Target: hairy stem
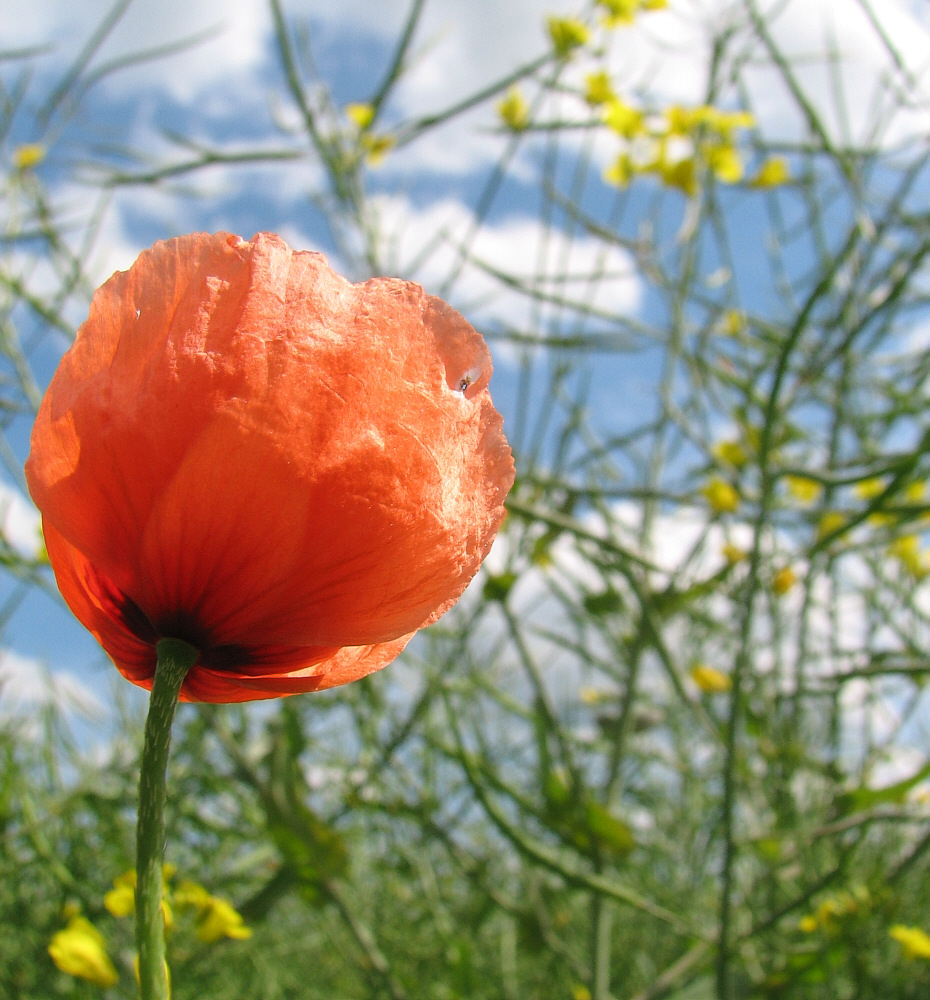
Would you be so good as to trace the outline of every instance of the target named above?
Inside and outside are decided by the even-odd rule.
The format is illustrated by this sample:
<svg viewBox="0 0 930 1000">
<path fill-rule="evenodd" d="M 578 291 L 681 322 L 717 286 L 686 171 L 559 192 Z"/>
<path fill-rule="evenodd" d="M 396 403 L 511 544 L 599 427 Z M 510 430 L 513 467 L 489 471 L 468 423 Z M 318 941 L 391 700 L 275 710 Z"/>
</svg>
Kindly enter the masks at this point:
<svg viewBox="0 0 930 1000">
<path fill-rule="evenodd" d="M 140 786 L 137 832 L 136 941 L 138 950 L 140 995 L 143 1000 L 168 1000 L 169 992 L 165 959 L 164 922 L 162 910 L 165 828 L 166 772 L 172 725 L 182 683 L 198 656 L 198 650 L 181 640 L 163 639 L 157 645 L 157 662 L 146 723 L 140 771 Z"/>
</svg>

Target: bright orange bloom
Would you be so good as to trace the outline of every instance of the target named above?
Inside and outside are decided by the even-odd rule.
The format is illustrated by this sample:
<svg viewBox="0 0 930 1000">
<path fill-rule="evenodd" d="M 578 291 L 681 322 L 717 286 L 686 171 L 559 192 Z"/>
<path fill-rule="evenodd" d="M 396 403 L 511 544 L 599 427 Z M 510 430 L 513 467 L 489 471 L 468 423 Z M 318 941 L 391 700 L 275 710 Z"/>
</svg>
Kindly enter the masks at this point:
<svg viewBox="0 0 930 1000">
<path fill-rule="evenodd" d="M 38 413 L 25 475 L 41 513 L 49 556 L 65 600 L 131 682 L 151 688 L 159 638 L 181 638 L 201 651 L 181 690 L 184 700 L 243 701 L 329 688 L 363 677 L 394 660 L 414 633 L 453 605 L 487 553 L 504 516 L 503 502 L 515 476 L 512 457 L 487 388 L 492 366 L 485 342 L 458 313 L 414 284 L 384 277 L 353 285 L 332 271 L 319 253 L 293 252 L 276 236 L 261 233 L 248 242 L 222 233 L 190 235 L 157 244 L 96 291 L 88 317 L 54 377 Z"/>
</svg>

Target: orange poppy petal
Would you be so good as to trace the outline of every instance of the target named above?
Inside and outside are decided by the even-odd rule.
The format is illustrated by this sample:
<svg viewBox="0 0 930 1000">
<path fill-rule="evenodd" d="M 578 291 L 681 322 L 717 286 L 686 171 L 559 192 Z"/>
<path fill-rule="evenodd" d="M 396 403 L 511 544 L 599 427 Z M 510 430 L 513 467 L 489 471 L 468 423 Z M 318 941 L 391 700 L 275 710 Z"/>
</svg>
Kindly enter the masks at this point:
<svg viewBox="0 0 930 1000">
<path fill-rule="evenodd" d="M 294 668 L 315 670 L 324 659 L 339 676 L 332 650 L 369 648 L 369 653 L 347 653 L 337 662 L 383 665 L 386 649 L 443 613 L 458 597 L 484 559 L 503 517 L 503 501 L 513 481 L 513 462 L 487 388 L 491 367 L 485 342 L 454 310 L 410 283 L 380 278 L 355 286 L 331 271 L 321 254 L 292 252 L 279 238 L 262 233 L 248 243 L 226 234 L 197 234 L 156 245 L 97 291 L 88 319 L 51 383 L 34 428 L 26 479 L 47 526 L 60 536 L 49 551 L 67 601 L 133 681 L 142 681 L 121 621 L 115 639 L 104 619 L 114 611 L 100 593 L 115 593 L 157 636 L 185 637 L 205 651 L 198 669 L 206 675 L 210 648 L 276 649 L 283 662 L 294 647 Z M 296 684 L 312 678 L 287 671 Z"/>
<path fill-rule="evenodd" d="M 92 566 L 77 550 L 73 548 L 49 522 L 43 519 L 43 528 L 46 546 L 59 588 L 66 603 L 81 623 L 89 630 L 103 647 L 120 671 L 128 680 L 150 688 L 155 666 L 154 634 L 147 640 L 131 628 L 123 596 L 97 574 Z"/>
<path fill-rule="evenodd" d="M 270 647 L 252 652 L 256 655 L 276 664 L 280 672 L 261 675 L 243 673 L 233 676 L 228 671 L 203 668 L 191 671 L 181 694 L 184 700 L 228 703 L 272 698 L 327 689 L 358 680 L 384 667 L 398 656 L 413 635 L 408 635 L 385 643 L 356 647 L 341 647 L 321 661 L 302 666 L 287 662 L 287 651 L 295 655 L 301 648 L 285 651 L 280 647 Z M 307 658 L 307 652 L 305 647 L 302 651 Z"/>
<path fill-rule="evenodd" d="M 400 653 L 412 637 L 412 633 L 385 643 L 355 647 L 218 647 L 206 651 L 185 680 L 181 700 L 232 703 L 326 689 L 360 679 L 388 664 Z M 77 618 L 94 634 L 125 678 L 150 690 L 155 664 L 154 632 L 148 639 L 135 633 L 146 629 L 148 623 L 133 619 L 139 610 L 128 606 L 121 595 L 96 576 L 92 568 L 51 526 L 46 527 L 46 542 L 62 594 Z"/>
</svg>

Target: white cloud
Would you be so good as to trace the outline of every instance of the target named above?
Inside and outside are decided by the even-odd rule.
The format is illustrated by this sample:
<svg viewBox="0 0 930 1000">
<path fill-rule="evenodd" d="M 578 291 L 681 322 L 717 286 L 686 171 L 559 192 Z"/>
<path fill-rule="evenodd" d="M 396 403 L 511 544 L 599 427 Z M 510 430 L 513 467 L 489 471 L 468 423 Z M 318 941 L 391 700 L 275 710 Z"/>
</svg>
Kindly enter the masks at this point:
<svg viewBox="0 0 930 1000">
<path fill-rule="evenodd" d="M 930 131 L 930 25 L 907 0 L 888 0 L 873 6 L 881 20 L 884 41 L 857 0 L 759 0 L 759 7 L 771 13 L 768 26 L 776 47 L 796 63 L 796 79 L 835 142 L 875 138 L 886 146 Z M 185 128 L 196 132 L 205 123 L 272 127 L 269 103 L 291 103 L 281 84 L 268 81 L 267 70 L 278 62 L 269 5 L 255 0 L 133 0 L 95 58 L 94 67 L 133 51 L 161 46 L 214 29 L 216 36 L 171 57 L 129 67 L 103 84 L 111 93 L 166 96 L 189 105 L 198 117 Z M 799 109 L 749 25 L 748 0 L 674 0 L 668 10 L 642 14 L 633 25 L 610 33 L 607 60 L 622 93 L 650 92 L 658 103 L 700 104 L 707 94 L 713 32 L 735 27 L 721 75 L 720 99 L 736 100 L 735 89 L 726 79 L 731 72 L 741 75 L 747 98 L 767 139 L 795 141 L 805 129 Z M 576 13 L 579 5 L 568 0 L 528 0 L 517 5 L 491 1 L 430 0 L 426 4 L 405 72 L 394 94 L 392 112 L 406 118 L 442 111 L 547 51 L 546 15 Z M 327 49 L 324 69 L 332 74 L 332 52 L 346 51 L 346 67 L 366 56 L 369 45 L 383 48 L 362 86 L 371 88 L 384 70 L 409 8 L 386 0 L 350 0 L 336 5 L 324 0 L 284 0 L 285 15 L 295 41 L 309 25 L 310 48 Z M 412 174 L 461 177 L 499 160 L 502 148 L 493 102 L 486 102 L 391 154 L 384 176 L 395 187 Z M 110 8 L 110 0 L 82 0 L 81 5 L 41 0 L 5 11 L 4 30 L 8 45 L 55 43 L 55 66 L 66 66 Z M 136 101 L 134 145 L 151 153 L 165 144 L 148 118 L 153 102 Z M 579 88 L 584 74 L 599 63 L 588 56 L 577 58 L 562 77 Z M 607 134 L 590 151 L 596 164 L 604 165 L 616 152 Z M 582 102 L 559 102 L 561 117 L 591 116 Z M 527 136 L 522 154 L 510 167 L 517 175 L 540 140 Z M 582 133 L 564 132 L 559 141 L 569 147 L 582 141 Z M 279 169 L 278 176 L 299 175 L 299 168 Z M 353 84 L 343 76 L 338 82 L 342 93 Z"/>
<path fill-rule="evenodd" d="M 882 25 L 879 33 L 857 0 L 766 0 L 760 3 L 775 50 L 791 62 L 799 87 L 835 143 L 875 141 L 887 145 L 925 134 L 930 128 L 930 19 L 904 0 L 886 0 L 873 8 Z M 650 93 L 658 103 L 700 104 L 707 98 L 714 37 L 733 28 L 716 100 L 741 100 L 727 78 L 730 72 L 741 76 L 749 102 L 767 139 L 797 141 L 806 127 L 799 108 L 752 26 L 747 0 L 674 0 L 667 10 L 641 15 L 634 24 L 610 34 L 606 58 L 617 88 L 624 94 Z M 419 53 L 395 94 L 404 115 L 432 113 L 498 79 L 546 50 L 545 15 L 575 12 L 578 5 L 537 2 L 501 4 L 485 0 L 465 5 L 449 0 L 427 3 L 415 50 Z M 496 124 L 493 106 L 486 105 L 430 134 L 397 158 L 404 167 L 460 173 L 500 156 L 500 143 L 486 132 Z M 386 42 L 391 42 L 400 28 L 402 13 L 365 15 L 371 6 L 357 0 L 335 7 L 312 0 L 300 8 L 319 17 L 324 11 L 334 29 L 357 18 Z M 580 90 L 584 75 L 601 64 L 588 56 L 575 58 L 562 77 Z M 574 115 L 591 116 L 579 101 Z M 572 111 L 563 101 L 559 108 L 563 118 Z M 563 141 L 576 141 L 569 132 Z"/>
<path fill-rule="evenodd" d="M 771 28 L 776 44 L 787 59 L 797 62 L 797 80 L 817 110 L 832 140 L 843 144 L 875 141 L 879 145 L 888 145 L 925 133 L 930 123 L 930 31 L 899 3 L 887 2 L 880 6 L 883 27 L 902 64 L 900 68 L 866 15 L 862 4 L 847 2 L 841 5 L 820 0 L 816 3 L 792 3 L 772 22 Z M 761 69 L 749 74 L 754 103 L 761 118 L 790 139 L 798 123 L 783 110 L 794 105 L 774 70 Z M 840 54 L 837 67 L 831 66 L 829 54 L 832 48 Z"/>
<path fill-rule="evenodd" d="M 150 63 L 141 63 L 113 78 L 116 87 L 159 88 L 180 100 L 190 100 L 203 89 L 224 82 L 234 85 L 242 82 L 244 73 L 249 79 L 265 57 L 272 27 L 267 4 L 248 0 L 134 0 L 114 26 L 92 64 L 97 67 L 128 54 L 173 45 L 181 40 L 213 31 L 213 35 L 196 46 Z M 7 4 L 3 12 L 5 44 L 9 47 L 55 43 L 59 73 L 114 7 L 112 0 L 83 0 L 79 3 L 63 3 L 58 0 L 37 0 L 29 4 Z"/>
<path fill-rule="evenodd" d="M 543 333 L 563 319 L 570 329 L 578 310 L 550 301 L 555 298 L 615 315 L 630 315 L 639 309 L 644 285 L 632 258 L 626 251 L 587 237 L 571 237 L 559 231 L 547 230 L 536 217 L 516 216 L 476 225 L 472 212 L 460 202 L 445 200 L 417 209 L 406 198 L 382 196 L 373 203 L 383 247 L 382 259 L 388 270 L 420 281 L 425 287 L 447 297 L 472 320 L 479 323 L 492 317 L 519 330 Z M 511 280 L 532 288 L 547 301 L 536 302 L 507 283 Z"/>
<path fill-rule="evenodd" d="M 909 354 L 920 355 L 930 350 L 930 317 L 917 321 L 913 328 L 904 336 L 901 349 Z"/>
<path fill-rule="evenodd" d="M 41 545 L 40 520 L 38 512 L 32 503 L 16 489 L 7 483 L 0 482 L 0 525 L 5 539 L 15 552 L 26 558 L 32 559 L 36 557 Z"/>
<path fill-rule="evenodd" d="M 869 786 L 875 789 L 885 788 L 906 780 L 917 774 L 928 762 L 927 751 L 913 747 L 892 746 L 887 752 L 884 759 L 879 761 L 871 770 L 867 782 Z M 930 787 L 930 782 L 924 781 L 913 791 L 919 793 L 916 797 L 925 798 Z M 909 798 L 913 801 L 915 797 L 913 793 Z"/>
<path fill-rule="evenodd" d="M 9 718 L 19 717 L 39 707 L 53 705 L 60 710 L 89 718 L 102 718 L 105 714 L 105 706 L 97 695 L 68 671 L 57 671 L 53 674 L 37 661 L 4 648 L 0 653 L 0 713 Z"/>
<path fill-rule="evenodd" d="M 880 35 L 857 0 L 768 0 L 755 5 L 766 14 L 766 29 L 777 52 L 791 64 L 797 84 L 822 121 L 831 140 L 836 143 L 876 141 L 886 145 L 925 134 L 930 126 L 930 26 L 927 16 L 921 18 L 902 0 L 886 0 L 880 5 L 872 5 L 886 38 Z M 727 94 L 727 71 L 736 67 L 743 79 L 750 105 L 768 139 L 797 140 L 805 129 L 802 112 L 752 25 L 747 0 L 676 0 L 667 10 L 639 20 L 638 25 L 619 35 L 611 54 L 612 64 L 632 89 L 644 88 L 663 101 L 696 104 L 706 99 L 713 36 L 725 27 L 734 29 L 718 81 Z M 900 104 L 890 96 L 897 90 L 901 94 Z"/>
<path fill-rule="evenodd" d="M 402 82 L 399 95 L 406 113 L 416 114 L 434 111 L 487 85 L 544 52 L 548 44 L 545 31 L 546 15 L 569 13 L 578 6 L 570 0 L 523 0 L 519 3 L 502 3 L 498 0 L 471 0 L 466 5 L 457 0 L 427 0 L 413 48 L 408 72 Z M 325 18 L 335 27 L 346 30 L 348 42 L 358 26 L 392 44 L 405 20 L 409 5 L 383 0 L 373 3 L 368 0 L 346 0 L 338 5 L 322 0 L 306 0 L 289 6 L 289 10 Z"/>
</svg>

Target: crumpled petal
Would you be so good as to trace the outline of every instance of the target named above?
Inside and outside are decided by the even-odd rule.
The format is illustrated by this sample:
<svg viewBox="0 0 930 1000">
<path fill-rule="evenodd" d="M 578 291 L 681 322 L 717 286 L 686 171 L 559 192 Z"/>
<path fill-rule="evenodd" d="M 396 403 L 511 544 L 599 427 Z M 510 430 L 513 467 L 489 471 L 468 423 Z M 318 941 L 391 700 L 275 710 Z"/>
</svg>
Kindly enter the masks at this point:
<svg viewBox="0 0 930 1000">
<path fill-rule="evenodd" d="M 353 285 L 333 272 L 320 254 L 292 251 L 277 237 L 261 233 L 250 242 L 222 233 L 197 234 L 158 244 L 97 291 L 88 317 L 49 387 L 34 428 L 26 480 L 43 517 L 49 554 L 63 596 L 129 680 L 148 688 L 154 668 L 154 643 L 166 636 L 185 639 L 202 650 L 182 696 L 211 701 L 241 700 L 333 686 L 377 670 L 398 654 L 412 633 L 449 609 L 477 570 L 503 520 L 503 501 L 513 481 L 513 461 L 487 388 L 492 366 L 485 342 L 459 314 L 412 283 L 384 278 Z"/>
</svg>

